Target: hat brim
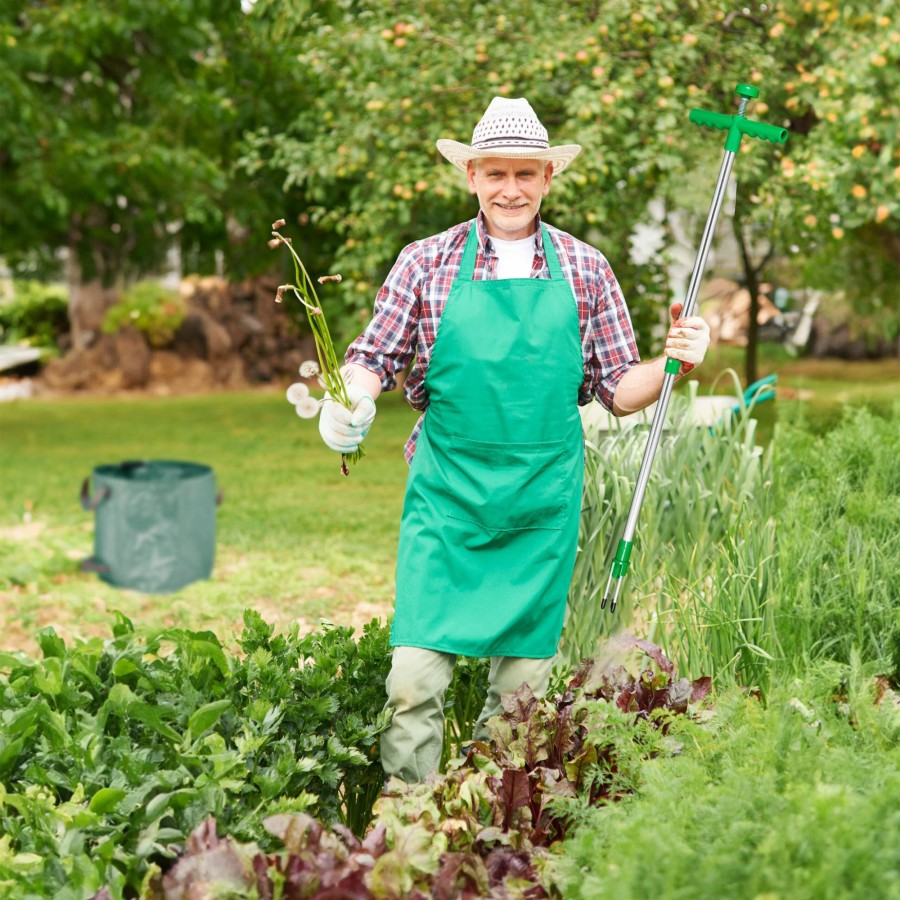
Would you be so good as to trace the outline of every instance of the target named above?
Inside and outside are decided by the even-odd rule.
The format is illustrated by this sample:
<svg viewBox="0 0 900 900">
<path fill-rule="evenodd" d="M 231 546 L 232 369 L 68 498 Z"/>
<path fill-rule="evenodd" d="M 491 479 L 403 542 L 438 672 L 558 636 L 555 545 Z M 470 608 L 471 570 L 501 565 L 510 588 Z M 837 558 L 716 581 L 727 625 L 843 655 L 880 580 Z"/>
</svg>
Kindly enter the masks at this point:
<svg viewBox="0 0 900 900">
<path fill-rule="evenodd" d="M 553 173 L 557 174 L 565 169 L 583 148 L 576 144 L 563 145 L 536 150 L 521 148 L 494 147 L 482 150 L 456 141 L 443 139 L 436 142 L 437 149 L 446 159 L 462 171 L 466 171 L 468 160 L 492 158 L 527 159 L 547 160 L 553 164 Z"/>
</svg>

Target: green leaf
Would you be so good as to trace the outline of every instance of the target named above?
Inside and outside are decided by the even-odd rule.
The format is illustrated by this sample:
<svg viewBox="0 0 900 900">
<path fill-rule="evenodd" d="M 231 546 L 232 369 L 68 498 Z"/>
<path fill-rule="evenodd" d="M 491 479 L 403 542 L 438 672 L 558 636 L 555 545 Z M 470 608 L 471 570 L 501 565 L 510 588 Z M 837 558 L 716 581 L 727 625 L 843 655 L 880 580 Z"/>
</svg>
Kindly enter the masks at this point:
<svg viewBox="0 0 900 900">
<path fill-rule="evenodd" d="M 113 635 L 118 638 L 133 634 L 134 632 L 134 626 L 131 620 L 123 613 L 119 610 L 112 610 L 117 622 L 112 627 Z"/>
<path fill-rule="evenodd" d="M 126 715 L 148 726 L 172 742 L 181 743 L 181 735 L 164 721 L 164 708 L 140 701 L 131 689 L 125 684 L 120 682 L 114 685 L 111 689 L 101 711 L 99 718 L 101 722 L 105 720 L 104 713 L 111 711 L 119 715 Z"/>
<path fill-rule="evenodd" d="M 119 802 L 126 796 L 126 792 L 120 789 L 114 788 L 102 788 L 95 793 L 90 802 L 89 809 L 92 813 L 103 814 L 112 811 Z"/>
<path fill-rule="evenodd" d="M 132 660 L 126 657 L 122 657 L 115 662 L 112 668 L 112 674 L 117 678 L 121 678 L 125 676 L 141 672 L 140 667 L 135 664 Z"/>
<path fill-rule="evenodd" d="M 198 656 L 211 660 L 217 667 L 223 676 L 230 676 L 230 667 L 227 659 L 220 646 L 210 641 L 198 640 L 190 641 L 190 651 Z"/>
<path fill-rule="evenodd" d="M 130 704 L 127 710 L 128 715 L 153 729 L 174 743 L 180 743 L 183 737 L 164 721 L 163 711 L 161 707 L 138 701 Z"/>
<path fill-rule="evenodd" d="M 55 656 L 51 656 L 45 659 L 33 673 L 33 680 L 35 685 L 42 693 L 54 697 L 58 695 L 63 689 L 63 661 Z"/>
<path fill-rule="evenodd" d="M 144 810 L 143 817 L 144 821 L 153 822 L 160 817 L 170 804 L 172 792 L 165 792 L 156 795 L 150 799 Z"/>
<path fill-rule="evenodd" d="M 36 665 L 36 662 L 25 654 L 19 651 L 0 651 L 0 670 L 8 670 L 12 671 L 18 668 L 30 668 Z"/>
<path fill-rule="evenodd" d="M 45 659 L 52 657 L 60 659 L 65 659 L 66 655 L 66 648 L 62 639 L 58 637 L 55 631 L 51 626 L 38 631 L 37 639 Z"/>
<path fill-rule="evenodd" d="M 18 738 L 5 746 L 0 752 L 0 776 L 4 776 L 9 771 L 13 768 L 25 745 L 25 738 Z"/>
<path fill-rule="evenodd" d="M 191 716 L 188 723 L 189 732 L 192 741 L 196 740 L 203 735 L 217 723 L 222 714 L 232 706 L 232 701 L 228 699 L 220 699 L 206 704 L 195 711 Z"/>
</svg>

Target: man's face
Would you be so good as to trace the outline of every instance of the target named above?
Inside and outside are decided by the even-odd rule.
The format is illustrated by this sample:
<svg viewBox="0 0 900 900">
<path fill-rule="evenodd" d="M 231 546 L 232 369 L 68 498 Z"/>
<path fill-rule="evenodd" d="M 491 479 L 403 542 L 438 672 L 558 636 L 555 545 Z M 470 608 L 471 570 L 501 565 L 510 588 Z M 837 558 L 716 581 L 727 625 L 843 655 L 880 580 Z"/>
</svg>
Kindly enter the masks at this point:
<svg viewBox="0 0 900 900">
<path fill-rule="evenodd" d="M 548 194 L 552 177 L 552 165 L 541 160 L 488 158 L 469 161 L 467 171 L 470 192 L 476 195 L 486 219 L 488 235 L 505 240 L 518 240 L 529 236 L 536 231 L 535 218 L 539 210 L 542 197 Z"/>
</svg>

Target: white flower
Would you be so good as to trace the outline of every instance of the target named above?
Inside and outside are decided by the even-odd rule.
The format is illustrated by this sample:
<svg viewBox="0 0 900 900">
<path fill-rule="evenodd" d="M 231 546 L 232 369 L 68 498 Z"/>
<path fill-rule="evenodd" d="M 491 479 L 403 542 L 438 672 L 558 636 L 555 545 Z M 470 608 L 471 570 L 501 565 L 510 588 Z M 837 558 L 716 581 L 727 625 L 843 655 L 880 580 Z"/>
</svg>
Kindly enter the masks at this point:
<svg viewBox="0 0 900 900">
<path fill-rule="evenodd" d="M 319 374 L 320 369 L 318 363 L 311 360 L 307 360 L 300 365 L 299 372 L 300 376 L 306 378 L 310 378 Z"/>
<path fill-rule="evenodd" d="M 289 403 L 295 405 L 310 396 L 309 389 L 306 384 L 297 382 L 290 385 L 286 392 L 286 397 Z"/>
<path fill-rule="evenodd" d="M 305 397 L 299 403 L 295 404 L 295 409 L 298 415 L 302 418 L 313 418 L 318 414 L 321 403 L 320 401 L 310 396 Z"/>
</svg>

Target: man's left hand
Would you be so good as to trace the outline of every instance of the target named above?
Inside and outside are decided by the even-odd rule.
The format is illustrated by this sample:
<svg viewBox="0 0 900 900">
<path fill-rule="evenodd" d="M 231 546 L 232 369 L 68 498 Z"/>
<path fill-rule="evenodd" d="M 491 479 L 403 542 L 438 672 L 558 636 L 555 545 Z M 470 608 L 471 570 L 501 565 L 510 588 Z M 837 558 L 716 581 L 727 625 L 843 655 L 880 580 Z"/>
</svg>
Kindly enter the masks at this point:
<svg viewBox="0 0 900 900">
<path fill-rule="evenodd" d="M 666 337 L 665 355 L 683 362 L 680 374 L 684 375 L 703 361 L 710 343 L 710 328 L 700 316 L 680 317 L 683 304 L 677 301 L 670 306 L 672 323 Z"/>
</svg>

